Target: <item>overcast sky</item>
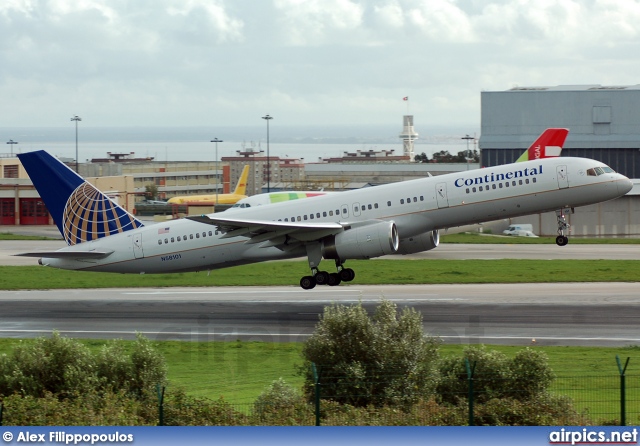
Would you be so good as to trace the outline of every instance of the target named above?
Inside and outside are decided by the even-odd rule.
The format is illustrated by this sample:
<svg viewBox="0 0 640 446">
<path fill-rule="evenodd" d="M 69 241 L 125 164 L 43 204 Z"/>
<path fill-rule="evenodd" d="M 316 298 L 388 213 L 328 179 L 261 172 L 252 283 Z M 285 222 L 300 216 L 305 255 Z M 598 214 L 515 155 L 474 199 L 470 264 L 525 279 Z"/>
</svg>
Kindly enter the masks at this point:
<svg viewBox="0 0 640 446">
<path fill-rule="evenodd" d="M 80 115 L 87 126 L 237 126 L 260 123 L 260 117 L 269 113 L 282 125 L 350 125 L 402 123 L 400 116 L 408 112 L 416 116 L 416 125 L 469 125 L 480 128 L 480 91 L 501 91 L 517 86 L 579 84 L 632 85 L 640 83 L 640 1 L 630 0 L 148 0 L 0 0 L 0 127 L 67 126 L 72 115 Z"/>
</svg>

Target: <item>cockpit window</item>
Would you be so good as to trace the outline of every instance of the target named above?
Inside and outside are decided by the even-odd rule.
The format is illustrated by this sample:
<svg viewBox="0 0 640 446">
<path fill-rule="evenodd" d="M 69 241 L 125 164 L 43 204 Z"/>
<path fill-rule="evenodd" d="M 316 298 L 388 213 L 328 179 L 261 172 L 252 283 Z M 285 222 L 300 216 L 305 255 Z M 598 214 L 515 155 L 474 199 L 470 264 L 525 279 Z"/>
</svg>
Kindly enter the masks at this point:
<svg viewBox="0 0 640 446">
<path fill-rule="evenodd" d="M 597 176 L 602 175 L 606 173 L 615 173 L 615 171 L 611 168 L 607 166 L 603 166 L 605 167 L 598 167 L 592 168 L 587 170 L 587 175 L 590 176 Z"/>
</svg>

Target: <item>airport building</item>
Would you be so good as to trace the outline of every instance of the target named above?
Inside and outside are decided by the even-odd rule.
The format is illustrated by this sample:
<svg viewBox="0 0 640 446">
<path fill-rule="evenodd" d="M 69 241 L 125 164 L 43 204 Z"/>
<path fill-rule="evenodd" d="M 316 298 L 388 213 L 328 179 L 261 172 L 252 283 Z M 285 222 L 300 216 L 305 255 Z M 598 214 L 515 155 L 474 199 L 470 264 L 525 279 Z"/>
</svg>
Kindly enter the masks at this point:
<svg viewBox="0 0 640 446">
<path fill-rule="evenodd" d="M 504 91 L 485 91 L 481 93 L 481 136 L 479 140 L 481 155 L 481 165 L 487 167 L 514 162 L 535 138 L 547 128 L 556 127 L 570 129 L 561 155 L 590 158 L 601 161 L 630 178 L 640 178 L 640 84 L 631 86 L 575 85 L 548 87 L 517 87 Z"/>
</svg>

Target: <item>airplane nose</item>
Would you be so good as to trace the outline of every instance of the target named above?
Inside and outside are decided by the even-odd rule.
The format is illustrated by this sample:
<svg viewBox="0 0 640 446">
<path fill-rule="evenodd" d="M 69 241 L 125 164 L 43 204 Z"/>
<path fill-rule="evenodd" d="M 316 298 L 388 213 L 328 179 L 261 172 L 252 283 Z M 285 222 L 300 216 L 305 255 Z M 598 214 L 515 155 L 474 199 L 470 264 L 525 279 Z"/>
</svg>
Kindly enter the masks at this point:
<svg viewBox="0 0 640 446">
<path fill-rule="evenodd" d="M 628 178 L 624 176 L 623 175 L 621 181 L 618 181 L 618 190 L 621 195 L 623 195 L 629 192 L 633 187 L 633 182 Z"/>
</svg>

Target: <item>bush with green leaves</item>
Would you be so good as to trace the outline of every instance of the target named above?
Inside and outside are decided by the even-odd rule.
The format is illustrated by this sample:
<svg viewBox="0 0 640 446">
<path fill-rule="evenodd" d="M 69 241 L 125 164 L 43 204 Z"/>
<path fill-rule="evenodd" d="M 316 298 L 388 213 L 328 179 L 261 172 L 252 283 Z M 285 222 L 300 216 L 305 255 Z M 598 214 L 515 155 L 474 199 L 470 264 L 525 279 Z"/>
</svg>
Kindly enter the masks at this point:
<svg viewBox="0 0 640 446">
<path fill-rule="evenodd" d="M 32 342 L 20 342 L 9 355 L 0 355 L 0 396 L 8 396 L 13 394 L 41 398 L 49 393 L 59 399 L 72 398 L 94 391 L 127 392 L 139 397 L 146 393 L 153 392 L 156 385 L 164 383 L 166 379 L 166 364 L 161 354 L 154 349 L 149 340 L 140 334 L 130 348 L 130 353 L 126 352 L 125 348 L 120 341 L 112 341 L 96 354 L 77 340 L 61 336 L 58 332 L 54 332 L 51 337 L 41 337 Z"/>
<path fill-rule="evenodd" d="M 438 348 L 440 341 L 436 338 L 425 336 L 422 326 L 422 315 L 411 308 L 406 308 L 399 312 L 396 304 L 384 299 L 370 317 L 361 302 L 354 305 L 333 305 L 326 307 L 314 332 L 304 344 L 302 353 L 305 362 L 300 371 L 305 378 L 304 391 L 310 401 L 314 396 L 314 376 L 311 363 L 316 365 L 321 385 L 321 398 L 358 407 L 372 405 L 379 407 L 386 405 L 409 405 L 432 394 L 437 381 Z"/>
<path fill-rule="evenodd" d="M 313 408 L 305 399 L 301 393 L 283 380 L 284 379 L 280 378 L 271 383 L 265 391 L 254 401 L 252 414 L 257 424 L 272 425 L 289 425 L 312 424 L 314 417 Z"/>
<path fill-rule="evenodd" d="M 467 366 L 473 373 L 473 380 L 474 398 L 477 403 L 482 403 L 494 399 L 509 398 L 522 401 L 532 398 L 548 389 L 554 378 L 554 374 L 548 364 L 546 354 L 527 348 L 520 351 L 511 359 L 499 351 L 489 351 L 482 347 L 471 346 L 465 349 L 462 359 L 458 357 L 446 358 L 441 361 L 440 368 L 440 381 L 437 387 L 437 392 L 442 402 L 454 404 L 467 399 L 469 387 Z"/>
</svg>

